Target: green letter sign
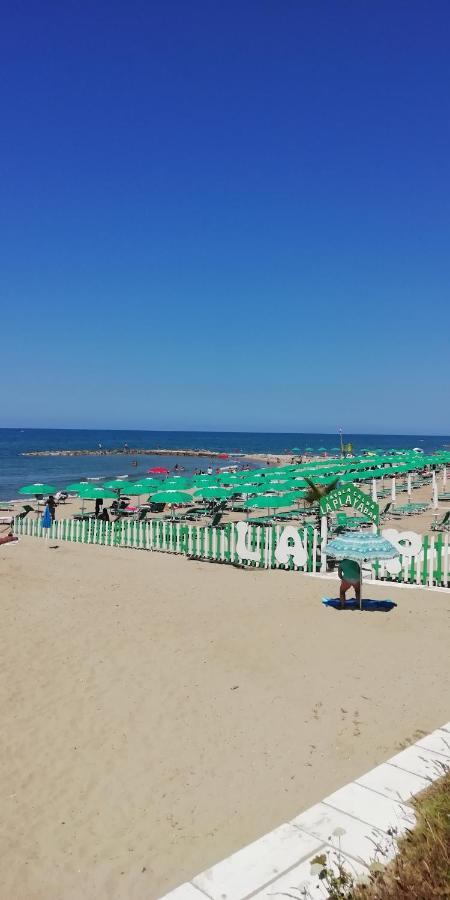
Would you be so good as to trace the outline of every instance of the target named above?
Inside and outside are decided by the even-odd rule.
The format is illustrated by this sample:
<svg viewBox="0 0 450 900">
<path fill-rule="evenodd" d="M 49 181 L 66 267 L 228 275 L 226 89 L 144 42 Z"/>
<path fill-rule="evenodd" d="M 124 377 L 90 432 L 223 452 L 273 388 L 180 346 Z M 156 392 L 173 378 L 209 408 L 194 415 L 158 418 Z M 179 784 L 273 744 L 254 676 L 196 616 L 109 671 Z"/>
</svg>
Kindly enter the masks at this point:
<svg viewBox="0 0 450 900">
<path fill-rule="evenodd" d="M 378 525 L 379 517 L 379 506 L 369 497 L 354 485 L 351 483 L 344 486 L 341 486 L 332 491 L 327 495 L 321 498 L 320 503 L 320 511 L 322 515 L 327 515 L 345 506 L 351 506 L 357 510 L 360 514 L 369 518 Z"/>
</svg>

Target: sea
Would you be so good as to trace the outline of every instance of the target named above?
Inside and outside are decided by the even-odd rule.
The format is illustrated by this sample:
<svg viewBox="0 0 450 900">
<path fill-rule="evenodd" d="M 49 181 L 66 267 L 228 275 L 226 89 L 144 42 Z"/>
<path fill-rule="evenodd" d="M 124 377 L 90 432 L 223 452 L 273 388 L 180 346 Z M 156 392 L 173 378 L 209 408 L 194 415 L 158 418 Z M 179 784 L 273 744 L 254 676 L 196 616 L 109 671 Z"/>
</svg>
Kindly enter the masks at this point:
<svg viewBox="0 0 450 900">
<path fill-rule="evenodd" d="M 104 449 L 122 448 L 183 449 L 197 450 L 204 449 L 235 455 L 269 452 L 275 454 L 310 449 L 319 452 L 334 452 L 339 446 L 339 436 L 335 434 L 292 433 L 200 432 L 175 431 L 41 429 L 0 429 L 0 498 L 4 500 L 17 498 L 20 486 L 35 482 L 48 483 L 60 489 L 72 482 L 90 478 L 102 481 L 113 477 L 126 475 L 136 479 L 143 476 L 151 466 L 161 466 L 173 471 L 175 465 L 184 466 L 186 476 L 199 469 L 206 470 L 211 463 L 207 458 L 189 457 L 124 455 L 120 456 L 45 457 L 27 457 L 22 454 L 33 450 L 96 449 L 101 445 Z M 367 449 L 391 450 L 418 447 L 429 453 L 450 446 L 450 436 L 344 434 L 344 442 L 351 443 L 355 453 Z"/>
</svg>

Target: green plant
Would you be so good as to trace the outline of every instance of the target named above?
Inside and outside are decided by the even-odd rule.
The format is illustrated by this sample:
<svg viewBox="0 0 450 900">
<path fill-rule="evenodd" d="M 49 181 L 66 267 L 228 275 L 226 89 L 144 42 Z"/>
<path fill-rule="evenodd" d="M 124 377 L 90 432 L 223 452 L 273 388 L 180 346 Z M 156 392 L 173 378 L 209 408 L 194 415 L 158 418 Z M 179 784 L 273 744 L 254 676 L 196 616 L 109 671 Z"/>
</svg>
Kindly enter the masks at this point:
<svg viewBox="0 0 450 900">
<path fill-rule="evenodd" d="M 338 478 L 327 485 L 321 484 L 316 484 L 311 480 L 305 476 L 305 480 L 309 487 L 304 499 L 307 504 L 311 506 L 316 505 L 317 525 L 318 532 L 320 532 L 321 517 L 320 508 L 320 500 L 332 492 L 337 486 L 339 482 Z"/>
<path fill-rule="evenodd" d="M 340 837 L 346 832 L 338 827 L 332 834 L 339 839 L 337 850 L 321 853 L 311 861 L 311 873 L 319 879 L 318 891 L 315 887 L 313 892 L 306 886 L 279 893 L 293 900 L 314 900 L 317 896 L 331 900 L 436 900 L 450 897 L 450 769 L 440 765 L 443 775 L 413 801 L 416 814 L 416 823 L 414 828 L 396 842 L 395 830 L 389 831 L 386 845 L 375 847 L 377 856 L 392 855 L 392 850 L 397 850 L 395 857 L 387 866 L 376 859 L 368 866 L 367 875 L 362 878 L 354 875 L 340 849 Z"/>
</svg>

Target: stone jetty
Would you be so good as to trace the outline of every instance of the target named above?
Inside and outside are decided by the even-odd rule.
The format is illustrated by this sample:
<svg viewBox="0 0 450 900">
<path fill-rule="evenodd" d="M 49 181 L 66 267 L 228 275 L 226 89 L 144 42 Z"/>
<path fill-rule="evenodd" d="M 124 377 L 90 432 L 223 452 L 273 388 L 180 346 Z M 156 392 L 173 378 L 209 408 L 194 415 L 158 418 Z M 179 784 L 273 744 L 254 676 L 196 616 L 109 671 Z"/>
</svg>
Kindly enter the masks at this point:
<svg viewBox="0 0 450 900">
<path fill-rule="evenodd" d="M 22 456 L 33 457 L 68 457 L 91 456 L 135 456 L 140 455 L 147 456 L 183 456 L 217 458 L 224 458 L 224 454 L 222 454 L 218 451 L 214 451 L 201 449 L 190 449 L 132 448 L 128 447 L 110 448 L 105 448 L 84 449 L 33 450 L 21 453 Z M 232 453 L 233 457 L 241 456 L 244 454 L 238 453 Z"/>
</svg>

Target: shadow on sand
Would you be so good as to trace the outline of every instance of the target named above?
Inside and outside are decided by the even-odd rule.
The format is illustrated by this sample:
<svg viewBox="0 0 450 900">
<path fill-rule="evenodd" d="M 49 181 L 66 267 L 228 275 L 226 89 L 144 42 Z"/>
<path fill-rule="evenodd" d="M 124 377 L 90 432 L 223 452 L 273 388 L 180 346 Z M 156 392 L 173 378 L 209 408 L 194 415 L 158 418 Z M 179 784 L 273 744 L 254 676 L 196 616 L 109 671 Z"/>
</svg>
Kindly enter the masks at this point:
<svg viewBox="0 0 450 900">
<path fill-rule="evenodd" d="M 389 612 L 398 605 L 390 600 L 362 599 L 362 610 L 372 612 Z M 340 602 L 339 598 L 334 599 L 328 598 L 323 598 L 322 603 L 326 606 L 335 609 L 341 612 L 360 610 L 360 603 L 353 598 L 346 601 L 344 609 L 340 609 Z"/>
</svg>

